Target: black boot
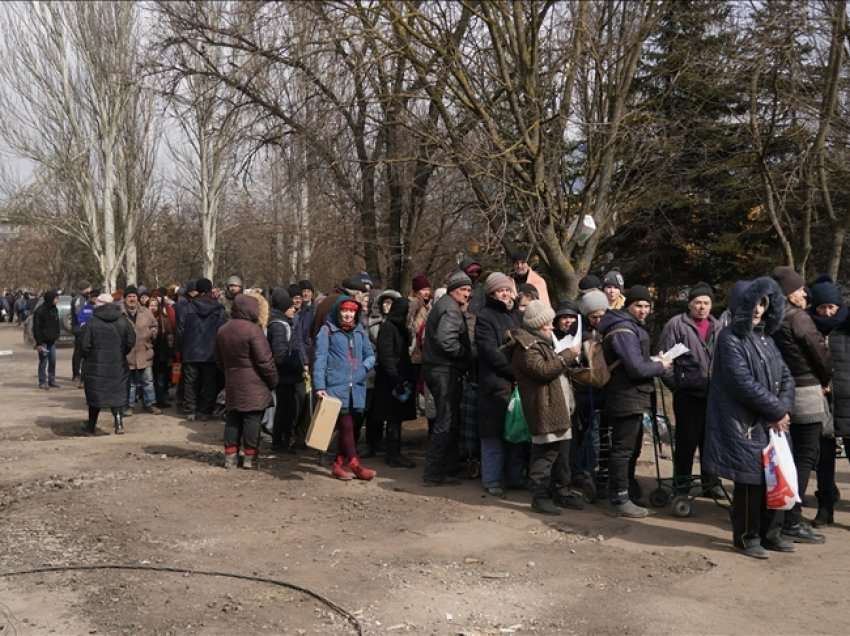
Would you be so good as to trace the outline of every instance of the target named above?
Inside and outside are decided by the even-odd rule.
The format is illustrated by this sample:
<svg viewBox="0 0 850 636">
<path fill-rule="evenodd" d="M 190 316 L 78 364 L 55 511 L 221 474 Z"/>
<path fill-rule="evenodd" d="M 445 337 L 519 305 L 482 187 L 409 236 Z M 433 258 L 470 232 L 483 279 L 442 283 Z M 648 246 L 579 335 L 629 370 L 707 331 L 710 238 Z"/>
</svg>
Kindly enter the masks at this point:
<svg viewBox="0 0 850 636">
<path fill-rule="evenodd" d="M 114 423 L 114 433 L 119 435 L 124 433 L 124 423 L 123 425 L 124 416 L 120 409 L 116 409 L 113 413 Z"/>
<path fill-rule="evenodd" d="M 415 468 L 415 462 L 401 453 L 401 422 L 388 422 L 386 432 L 386 446 L 385 463 L 391 467 Z"/>
<path fill-rule="evenodd" d="M 818 510 L 816 515 L 812 522 L 813 527 L 820 527 L 833 524 L 834 522 L 833 514 L 834 504 L 831 496 L 819 490 L 815 492 L 815 494 L 818 501 Z"/>
<path fill-rule="evenodd" d="M 89 409 L 89 417 L 87 421 L 83 424 L 82 429 L 85 434 L 92 435 L 96 434 L 96 429 L 97 421 L 99 413 L 99 409 L 91 407 Z"/>
</svg>

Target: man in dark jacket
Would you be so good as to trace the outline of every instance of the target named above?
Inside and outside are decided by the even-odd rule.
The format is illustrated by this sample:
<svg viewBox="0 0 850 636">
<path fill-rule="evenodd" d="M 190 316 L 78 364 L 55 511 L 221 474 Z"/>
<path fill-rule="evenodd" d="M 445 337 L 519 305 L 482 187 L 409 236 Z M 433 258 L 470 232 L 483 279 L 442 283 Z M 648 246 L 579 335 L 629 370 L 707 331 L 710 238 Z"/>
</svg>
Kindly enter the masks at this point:
<svg viewBox="0 0 850 636">
<path fill-rule="evenodd" d="M 260 426 L 264 410 L 272 404 L 271 392 L 277 385 L 278 375 L 268 340 L 257 323 L 259 316 L 259 303 L 254 297 L 239 293 L 233 300 L 230 321 L 219 329 L 215 339 L 215 358 L 219 367 L 225 373 L 226 400 L 226 420 L 224 436 L 225 454 L 225 468 L 236 468 L 240 444 L 243 450 L 243 469 L 253 468 L 259 444 Z"/>
<path fill-rule="evenodd" d="M 299 419 L 301 402 L 298 398 L 304 394 L 304 385 L 303 364 L 293 324 L 295 310 L 291 297 L 284 288 L 276 288 L 272 294 L 270 317 L 267 329 L 267 335 L 279 378 L 276 390 L 276 404 L 275 417 L 272 432 L 272 449 L 292 451 L 292 438 L 295 424 Z"/>
<path fill-rule="evenodd" d="M 88 303 L 92 290 L 91 284 L 87 281 L 84 281 L 79 284 L 79 293 L 74 295 L 72 299 L 70 308 L 72 332 L 75 338 L 72 359 L 72 381 L 80 384 L 80 378 L 82 359 L 80 352 L 82 326 L 80 323 L 79 316 L 84 306 Z"/>
<path fill-rule="evenodd" d="M 631 500 L 639 498 L 640 492 L 635 477 L 635 465 L 641 449 L 643 426 L 643 415 L 652 411 L 655 390 L 654 378 L 662 376 L 672 365 L 671 361 L 664 359 L 656 361 L 650 359 L 650 338 L 643 324 L 651 311 L 651 295 L 646 287 L 635 285 L 627 293 L 623 310 L 612 310 L 606 313 L 599 326 L 599 330 L 603 337 L 603 348 L 608 365 L 616 365 L 605 388 L 605 419 L 611 435 L 611 446 L 609 462 L 609 497 L 611 512 L 618 516 L 638 518 L 647 516 L 648 511 Z"/>
<path fill-rule="evenodd" d="M 205 422 L 213 411 L 217 390 L 217 382 L 215 358 L 216 335 L 219 329 L 225 322 L 225 311 L 223 306 L 211 296 L 212 284 L 209 279 L 200 278 L 195 285 L 198 295 L 187 302 L 179 314 L 177 325 L 177 335 L 182 357 L 182 367 L 184 378 L 184 400 L 188 420 L 192 421 L 197 418 Z"/>
<path fill-rule="evenodd" d="M 818 330 L 810 314 L 806 311 L 807 299 L 804 279 L 790 267 L 776 267 L 773 274 L 788 302 L 781 326 L 773 337 L 794 379 L 795 387 L 795 396 L 790 429 L 791 445 L 798 476 L 799 496 L 804 499 L 810 474 L 815 468 L 819 453 L 822 424 L 828 416 L 827 396 L 832 378 L 832 360 L 824 337 Z M 824 536 L 814 531 L 808 522 L 802 519 L 800 503 L 784 515 L 782 536 L 799 543 L 824 543 Z"/>
<path fill-rule="evenodd" d="M 436 413 L 426 458 L 424 478 L 426 485 L 440 485 L 452 482 L 451 473 L 456 469 L 460 408 L 464 374 L 468 367 L 471 350 L 470 338 L 464 310 L 472 293 L 472 281 L 463 271 L 456 271 L 447 280 L 447 293 L 435 304 L 428 317 L 425 330 L 423 360 L 425 380 L 435 402 Z"/>
<path fill-rule="evenodd" d="M 58 310 L 56 306 L 58 302 L 58 293 L 52 290 L 44 293 L 43 302 L 36 310 L 33 316 L 33 336 L 39 357 L 38 372 L 39 388 L 46 390 L 50 388 L 60 388 L 55 381 L 56 351 L 55 344 L 60 335 L 60 322 Z"/>
<path fill-rule="evenodd" d="M 673 405 L 675 417 L 675 446 L 674 463 L 675 487 L 682 493 L 688 493 L 692 482 L 691 475 L 695 450 L 699 447 L 701 458 L 703 453 L 708 388 L 717 336 L 721 328 L 720 322 L 711 315 L 713 289 L 706 283 L 698 283 L 689 290 L 688 310 L 670 319 L 662 331 L 659 342 L 662 351 L 667 351 L 677 344 L 684 344 L 690 351 L 674 360 L 673 367 L 663 378 L 664 382 L 673 392 Z M 702 470 L 701 480 L 703 489 L 713 496 L 723 496 L 714 477 Z"/>
</svg>

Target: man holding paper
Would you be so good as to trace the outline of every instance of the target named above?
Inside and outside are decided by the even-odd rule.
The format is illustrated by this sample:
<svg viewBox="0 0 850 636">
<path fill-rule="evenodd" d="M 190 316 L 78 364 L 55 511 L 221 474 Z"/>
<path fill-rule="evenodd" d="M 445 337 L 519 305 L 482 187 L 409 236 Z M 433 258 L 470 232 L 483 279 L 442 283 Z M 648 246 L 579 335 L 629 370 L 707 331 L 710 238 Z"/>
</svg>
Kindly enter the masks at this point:
<svg viewBox="0 0 850 636">
<path fill-rule="evenodd" d="M 674 359 L 673 366 L 663 378 L 664 383 L 673 391 L 673 404 L 675 419 L 675 441 L 674 464 L 675 485 L 678 492 L 687 493 L 690 489 L 695 450 L 699 447 L 701 460 L 703 455 L 708 388 L 717 337 L 721 328 L 720 322 L 711 315 L 713 291 L 709 284 L 701 282 L 690 288 L 687 311 L 670 319 L 662 331 L 659 342 L 659 347 L 669 355 L 675 347 L 683 348 L 687 351 Z M 709 494 L 713 488 L 718 489 L 716 477 L 709 474 L 703 469 L 701 475 L 703 491 Z M 722 491 L 714 495 L 723 496 Z"/>
</svg>

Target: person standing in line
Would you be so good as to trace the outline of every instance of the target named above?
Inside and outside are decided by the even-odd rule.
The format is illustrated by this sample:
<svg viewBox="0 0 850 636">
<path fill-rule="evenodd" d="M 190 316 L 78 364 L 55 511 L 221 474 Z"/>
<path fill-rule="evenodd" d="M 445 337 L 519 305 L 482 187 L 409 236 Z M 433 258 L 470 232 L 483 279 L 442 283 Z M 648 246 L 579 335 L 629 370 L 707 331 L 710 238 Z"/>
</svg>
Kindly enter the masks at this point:
<svg viewBox="0 0 850 636">
<path fill-rule="evenodd" d="M 130 371 L 129 398 L 129 405 L 124 414 L 125 417 L 132 417 L 137 395 L 138 388 L 142 387 L 143 404 L 146 411 L 154 415 L 158 415 L 162 412 L 156 405 L 156 394 L 154 386 L 152 365 L 154 361 L 154 345 L 158 332 L 158 325 L 156 320 L 148 309 L 140 305 L 139 294 L 136 286 L 127 286 L 124 291 L 124 299 L 122 305 L 122 311 L 134 327 L 135 335 L 135 344 L 128 356 L 128 363 Z"/>
<path fill-rule="evenodd" d="M 33 336 L 39 360 L 38 367 L 38 376 L 39 388 L 45 390 L 52 388 L 61 388 L 55 381 L 56 362 L 56 342 L 59 338 L 61 329 L 57 305 L 59 299 L 57 291 L 51 290 L 45 292 L 43 296 L 43 302 L 35 311 L 33 317 Z"/>
<path fill-rule="evenodd" d="M 276 288 L 272 294 L 272 305 L 267 335 L 278 374 L 278 382 L 276 390 L 277 401 L 272 432 L 272 449 L 293 452 L 293 436 L 295 425 L 299 418 L 301 405 L 299 397 L 303 392 L 303 366 L 293 324 L 295 309 L 291 298 L 284 288 Z M 298 384 L 302 385 L 301 391 L 298 390 Z"/>
<path fill-rule="evenodd" d="M 533 270 L 528 262 L 529 257 L 527 252 L 517 252 L 513 254 L 513 269 L 512 276 L 519 291 L 523 284 L 529 284 L 533 286 L 537 293 L 537 297 L 550 307 L 551 303 L 546 282 L 538 273 Z"/>
<path fill-rule="evenodd" d="M 97 297 L 93 314 L 82 333 L 81 351 L 83 358 L 83 375 L 85 394 L 90 416 L 83 430 L 89 434 L 95 434 L 100 409 L 109 408 L 113 414 L 114 434 L 124 434 L 123 412 L 127 408 L 129 392 L 129 367 L 127 357 L 135 345 L 135 332 L 132 324 L 126 318 L 109 293 L 103 293 Z"/>
<path fill-rule="evenodd" d="M 157 408 L 169 408 L 168 394 L 171 381 L 171 367 L 174 345 L 174 325 L 168 314 L 168 309 L 159 294 L 154 294 L 149 301 L 148 308 L 157 324 L 157 334 L 154 340 L 153 349 L 154 354 L 152 369 Z"/>
<path fill-rule="evenodd" d="M 738 281 L 730 294 L 731 325 L 723 328 L 718 337 L 709 389 L 703 467 L 708 473 L 734 481 L 732 516 L 733 546 L 745 555 L 757 559 L 768 559 L 768 551 L 794 552 L 794 544 L 782 538 L 775 510 L 767 509 L 765 476 L 761 451 L 769 444 L 769 429 L 787 433 L 794 401 L 794 380 L 771 336 L 780 328 L 786 302 L 781 290 L 771 278 L 763 277 L 752 281 Z"/>
<path fill-rule="evenodd" d="M 603 283 L 603 291 L 609 299 L 609 309 L 614 310 L 618 310 L 623 309 L 625 302 L 625 298 L 622 293 L 625 287 L 624 283 L 624 279 L 621 273 L 616 270 L 611 270 L 604 276 Z"/>
<path fill-rule="evenodd" d="M 70 311 L 72 332 L 74 336 L 74 349 L 72 357 L 72 382 L 76 383 L 78 387 L 81 386 L 81 363 L 80 346 L 82 325 L 80 323 L 79 316 L 84 306 L 89 302 L 89 298 L 92 293 L 92 289 L 91 284 L 87 281 L 83 281 L 78 285 L 79 293 L 72 298 Z"/>
</svg>

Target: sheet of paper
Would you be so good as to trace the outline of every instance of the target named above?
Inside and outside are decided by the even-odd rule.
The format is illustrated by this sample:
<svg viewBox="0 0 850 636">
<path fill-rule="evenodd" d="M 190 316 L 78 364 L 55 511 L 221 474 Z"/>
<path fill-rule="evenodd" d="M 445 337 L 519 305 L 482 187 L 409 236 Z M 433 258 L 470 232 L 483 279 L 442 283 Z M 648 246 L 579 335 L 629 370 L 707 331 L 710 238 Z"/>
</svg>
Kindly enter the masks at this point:
<svg viewBox="0 0 850 636">
<path fill-rule="evenodd" d="M 666 352 L 661 353 L 663 357 L 669 360 L 674 360 L 682 355 L 686 354 L 690 351 L 688 347 L 681 343 L 677 343 Z M 658 356 L 652 356 L 650 360 L 658 362 L 662 359 Z"/>
<path fill-rule="evenodd" d="M 581 343 L 582 339 L 582 324 L 580 318 L 577 327 L 576 334 L 572 336 L 566 336 L 559 340 L 553 333 L 553 342 L 556 353 L 559 353 L 567 349 L 574 347 L 577 343 Z"/>
</svg>

